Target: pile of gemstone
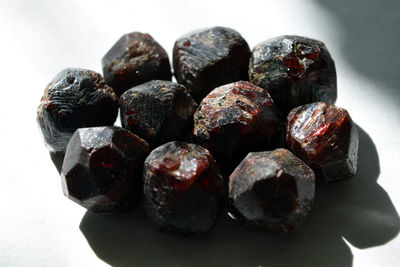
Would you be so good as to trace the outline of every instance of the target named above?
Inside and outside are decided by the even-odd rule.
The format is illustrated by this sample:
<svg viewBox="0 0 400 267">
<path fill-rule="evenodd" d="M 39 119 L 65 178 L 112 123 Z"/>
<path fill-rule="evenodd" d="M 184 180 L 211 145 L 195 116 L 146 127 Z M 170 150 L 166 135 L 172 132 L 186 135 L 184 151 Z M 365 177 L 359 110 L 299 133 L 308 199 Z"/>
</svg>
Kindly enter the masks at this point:
<svg viewBox="0 0 400 267">
<path fill-rule="evenodd" d="M 176 40 L 173 50 L 173 73 L 177 82 L 173 82 L 170 63 L 167 52 L 148 34 L 134 32 L 122 36 L 102 59 L 104 77 L 91 70 L 71 68 L 62 71 L 46 86 L 36 117 L 50 152 L 65 153 L 61 174 L 63 192 L 67 197 L 93 212 L 108 214 L 129 210 L 136 207 L 143 199 L 147 214 L 156 227 L 164 231 L 184 234 L 205 232 L 211 229 L 220 215 L 227 212 L 235 219 L 252 228 L 283 233 L 292 232 L 305 220 L 313 205 L 316 184 L 349 179 L 355 175 L 357 166 L 358 140 L 357 129 L 347 111 L 333 105 L 337 96 L 336 73 L 334 62 L 324 44 L 320 41 L 298 36 L 280 36 L 261 43 L 251 51 L 247 43 L 239 33 L 229 28 L 216 27 L 189 33 Z M 122 127 L 113 126 L 119 109 Z"/>
</svg>

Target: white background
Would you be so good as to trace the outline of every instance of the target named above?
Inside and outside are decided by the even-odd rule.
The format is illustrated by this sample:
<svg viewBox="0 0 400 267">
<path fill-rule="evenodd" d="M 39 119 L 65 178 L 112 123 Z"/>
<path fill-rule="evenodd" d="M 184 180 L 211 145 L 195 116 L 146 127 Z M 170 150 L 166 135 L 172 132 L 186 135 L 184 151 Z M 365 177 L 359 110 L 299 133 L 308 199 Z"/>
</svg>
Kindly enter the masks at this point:
<svg viewBox="0 0 400 267">
<path fill-rule="evenodd" d="M 399 266 L 400 258 L 399 218 L 396 210 L 400 205 L 399 154 L 400 144 L 398 131 L 400 126 L 399 111 L 399 43 L 400 7 L 397 0 L 368 1 L 364 0 L 264 1 L 101 1 L 1 0 L 0 5 L 1 60 L 0 67 L 0 85 L 1 89 L 0 120 L 2 126 L 0 136 L 0 266 L 167 266 Z M 55 74 L 67 67 L 79 67 L 92 69 L 101 73 L 100 59 L 121 35 L 133 31 L 148 32 L 171 54 L 175 39 L 188 31 L 217 25 L 230 27 L 239 31 L 252 47 L 264 40 L 282 34 L 304 35 L 324 41 L 335 60 L 338 74 L 338 106 L 347 108 L 360 129 L 359 173 L 351 181 L 318 187 L 316 202 L 311 215 L 297 233 L 284 237 L 248 230 L 223 218 L 212 232 L 204 236 L 183 238 L 163 234 L 153 230 L 141 209 L 132 213 L 105 217 L 93 215 L 63 196 L 59 176 L 43 144 L 36 122 L 36 110 L 45 87 Z"/>
</svg>

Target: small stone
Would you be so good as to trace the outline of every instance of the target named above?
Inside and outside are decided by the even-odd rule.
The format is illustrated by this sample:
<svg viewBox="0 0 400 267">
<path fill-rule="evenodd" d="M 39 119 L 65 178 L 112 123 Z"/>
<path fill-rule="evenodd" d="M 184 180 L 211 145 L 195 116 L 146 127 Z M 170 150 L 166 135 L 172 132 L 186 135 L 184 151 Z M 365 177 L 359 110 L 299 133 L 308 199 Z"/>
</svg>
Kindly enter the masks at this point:
<svg viewBox="0 0 400 267">
<path fill-rule="evenodd" d="M 218 164 L 227 169 L 231 168 L 230 171 L 251 151 L 260 151 L 278 147 L 280 142 L 280 115 L 267 91 L 248 82 L 240 81 L 216 88 L 203 99 L 194 116 L 194 133 L 196 142 L 210 150 L 216 158 Z"/>
<path fill-rule="evenodd" d="M 214 224 L 221 213 L 225 204 L 223 180 L 211 154 L 199 145 L 181 142 L 170 142 L 159 147 L 152 151 L 145 161 L 144 174 L 144 190 L 147 212 L 151 220 L 155 223 L 157 227 L 163 231 L 184 234 L 207 232 Z"/>
<path fill-rule="evenodd" d="M 62 71 L 56 75 L 46 88 L 37 111 L 37 120 L 42 132 L 46 145 L 51 152 L 64 152 L 71 137 L 76 129 L 84 127 L 101 126 L 113 125 L 118 113 L 118 99 L 112 88 L 108 86 L 102 76 L 94 71 L 74 68 L 70 68 Z"/>
<path fill-rule="evenodd" d="M 315 191 L 315 176 L 313 171 L 308 166 L 286 149 L 277 149 L 273 151 L 259 152 L 253 152 L 248 154 L 231 175 L 229 179 L 229 199 L 233 214 L 247 225 L 262 230 L 273 231 L 283 233 L 291 232 L 298 228 L 301 223 L 305 220 L 311 209 L 313 204 Z"/>
<path fill-rule="evenodd" d="M 72 137 L 67 149 L 62 168 L 61 176 L 64 194 L 70 199 L 89 210 L 95 213 L 102 213 L 106 214 L 129 210 L 137 204 L 143 195 L 143 186 L 142 177 L 143 163 L 149 152 L 149 147 L 146 141 L 126 130 L 122 128 L 113 126 L 114 127 L 104 127 L 82 128 L 77 130 Z"/>
<path fill-rule="evenodd" d="M 121 112 L 121 121 L 123 127 L 140 136 L 149 142 L 152 147 L 155 147 L 169 141 L 182 140 L 186 138 L 190 138 L 193 127 L 193 115 L 197 107 L 197 105 L 184 86 L 173 82 L 155 80 L 135 87 L 125 92 L 120 98 Z"/>
<path fill-rule="evenodd" d="M 147 33 L 133 32 L 128 34 L 123 35 L 106 54 L 103 58 L 102 62 L 104 77 L 108 84 L 113 87 L 118 96 L 132 87 L 152 80 L 171 80 L 171 69 L 167 52 Z"/>
<path fill-rule="evenodd" d="M 357 168 L 358 146 L 359 143 L 357 130 L 347 110 L 326 103 L 318 102 L 301 106 L 294 109 L 290 112 L 287 118 L 287 125 L 286 142 L 292 152 L 310 166 L 315 172 L 318 180 L 327 182 L 348 179 L 354 176 Z"/>
<path fill-rule="evenodd" d="M 268 90 L 283 115 L 288 114 L 291 109 L 301 105 L 318 101 L 326 102 L 331 104 L 335 103 L 337 95 L 336 74 L 335 65 L 324 43 L 309 38 L 297 36 L 281 36 L 266 41 L 258 45 L 253 49 L 249 69 L 249 80 L 256 85 Z"/>
<path fill-rule="evenodd" d="M 216 87 L 229 83 L 241 80 L 248 80 L 248 66 L 250 55 L 250 50 L 248 44 L 238 32 L 228 28 L 219 27 L 215 27 L 189 33 L 178 39 L 175 43 L 173 51 L 173 61 L 175 76 L 178 82 L 186 86 L 195 100 L 199 102 L 212 90 Z"/>
</svg>

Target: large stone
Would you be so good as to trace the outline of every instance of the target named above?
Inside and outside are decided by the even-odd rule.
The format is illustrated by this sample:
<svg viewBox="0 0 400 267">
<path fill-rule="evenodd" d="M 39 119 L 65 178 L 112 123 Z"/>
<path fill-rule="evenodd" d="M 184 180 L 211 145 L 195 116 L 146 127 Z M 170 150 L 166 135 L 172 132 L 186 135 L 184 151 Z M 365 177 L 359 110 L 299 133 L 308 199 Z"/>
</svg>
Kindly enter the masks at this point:
<svg viewBox="0 0 400 267">
<path fill-rule="evenodd" d="M 105 127 L 83 128 L 77 130 L 74 134 L 67 148 L 61 172 L 61 176 L 64 194 L 70 199 L 91 211 L 97 213 L 113 213 L 130 209 L 136 205 L 143 195 L 142 180 L 142 172 L 144 159 L 149 154 L 149 147 L 146 141 L 126 130 L 122 128 L 113 126 L 115 127 Z"/>
<path fill-rule="evenodd" d="M 51 152 L 64 152 L 71 137 L 76 129 L 84 127 L 103 126 L 113 125 L 118 113 L 118 102 L 117 97 L 112 88 L 106 85 L 105 81 L 100 74 L 92 71 L 83 69 L 70 68 L 62 71 L 53 78 L 46 88 L 37 112 L 37 120 L 41 129 L 46 145 Z"/>
<path fill-rule="evenodd" d="M 277 149 L 273 151 L 249 153 L 230 176 L 229 183 L 229 196 L 232 212 L 242 221 L 250 227 L 254 227 L 258 229 L 286 233 L 294 231 L 303 222 L 310 211 L 313 203 L 315 190 L 315 179 L 314 172 L 308 166 L 286 149 Z"/>
<path fill-rule="evenodd" d="M 174 74 L 178 82 L 186 86 L 196 101 L 199 102 L 212 90 L 216 87 L 229 83 L 241 80 L 248 80 L 248 66 L 250 55 L 250 50 L 248 44 L 238 32 L 228 28 L 219 27 L 215 27 L 192 32 L 187 34 L 178 39 L 175 43 L 173 51 L 173 58 Z"/>
<path fill-rule="evenodd" d="M 102 60 L 103 71 L 104 77 L 108 84 L 113 87 L 118 96 L 119 96 L 128 89 L 134 86 L 153 80 L 171 80 L 171 69 L 167 52 L 162 48 L 160 44 L 155 41 L 149 34 L 137 32 L 133 32 L 128 34 L 123 35 L 106 54 Z"/>
<path fill-rule="evenodd" d="M 120 98 L 121 114 L 121 121 L 123 127 L 140 136 L 149 142 L 152 148 L 170 141 L 190 139 L 193 126 L 193 115 L 197 107 L 197 105 L 184 86 L 173 82 L 155 80 L 135 87 L 125 92 Z"/>
<path fill-rule="evenodd" d="M 216 158 L 218 164 L 231 171 L 249 152 L 266 150 L 279 146 L 280 136 L 280 115 L 267 91 L 248 82 L 241 81 L 222 86 L 215 89 L 203 99 L 194 116 L 194 133 L 196 142 L 210 150 Z"/>
<path fill-rule="evenodd" d="M 281 111 L 283 115 L 288 114 L 291 109 L 304 104 L 320 101 L 333 104 L 335 102 L 337 95 L 336 74 L 335 65 L 324 43 L 309 38 L 297 36 L 281 36 L 266 41 L 258 45 L 253 49 L 249 69 L 249 80 L 256 85 L 268 90 L 276 104 Z"/>
<path fill-rule="evenodd" d="M 199 145 L 181 142 L 170 142 L 159 147 L 152 151 L 145 161 L 144 174 L 144 190 L 146 201 L 146 206 L 147 212 L 151 220 L 163 231 L 184 234 L 206 232 L 215 224 L 216 220 L 222 211 L 225 203 L 223 181 L 218 169 L 211 154 Z"/>
</svg>

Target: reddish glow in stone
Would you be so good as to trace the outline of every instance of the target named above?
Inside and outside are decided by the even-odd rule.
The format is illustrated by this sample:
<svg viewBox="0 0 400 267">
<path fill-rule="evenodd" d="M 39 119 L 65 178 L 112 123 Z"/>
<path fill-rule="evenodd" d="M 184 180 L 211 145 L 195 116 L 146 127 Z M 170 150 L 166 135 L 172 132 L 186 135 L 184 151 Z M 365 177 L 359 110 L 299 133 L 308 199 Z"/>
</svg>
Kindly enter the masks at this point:
<svg viewBox="0 0 400 267">
<path fill-rule="evenodd" d="M 315 171 L 317 178 L 323 181 L 333 181 L 347 179 L 354 176 L 357 168 L 358 146 L 358 136 L 356 126 L 354 125 L 350 116 L 346 110 L 332 105 L 320 102 L 310 104 L 301 106 L 294 109 L 289 113 L 287 120 L 287 126 L 286 141 L 292 152 L 308 164 Z"/>
<path fill-rule="evenodd" d="M 61 176 L 64 194 L 70 199 L 91 211 L 97 213 L 112 213 L 129 209 L 136 205 L 142 196 L 142 166 L 145 158 L 149 152 L 149 147 L 146 141 L 126 130 L 119 127 L 94 127 L 92 128 L 81 128 L 76 131 L 68 144 L 62 168 Z"/>
<path fill-rule="evenodd" d="M 153 222 L 163 231 L 182 233 L 183 234 L 205 232 L 209 230 L 215 223 L 224 206 L 224 190 L 222 178 L 211 154 L 205 149 L 198 145 L 181 142 L 170 142 L 159 147 L 152 151 L 145 161 L 144 174 L 144 191 L 146 199 L 146 208 L 149 215 Z"/>
</svg>

